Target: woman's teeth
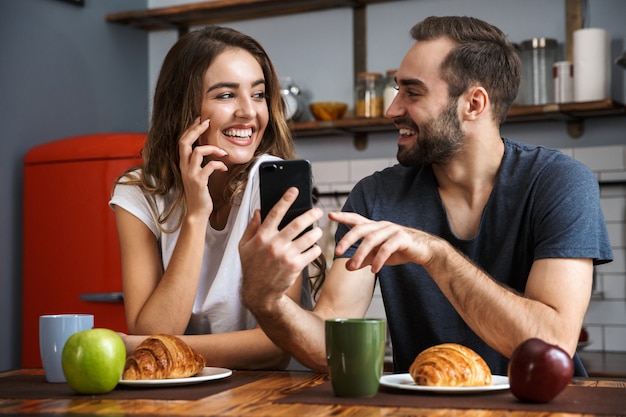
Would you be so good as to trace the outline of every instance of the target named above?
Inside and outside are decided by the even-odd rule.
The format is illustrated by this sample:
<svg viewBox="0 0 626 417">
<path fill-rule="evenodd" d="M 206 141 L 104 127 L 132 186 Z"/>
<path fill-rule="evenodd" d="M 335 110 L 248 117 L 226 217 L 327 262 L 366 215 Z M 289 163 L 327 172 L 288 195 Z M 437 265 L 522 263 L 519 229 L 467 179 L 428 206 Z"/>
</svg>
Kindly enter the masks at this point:
<svg viewBox="0 0 626 417">
<path fill-rule="evenodd" d="M 222 132 L 225 136 L 241 138 L 250 138 L 252 134 L 252 129 L 251 128 L 247 129 L 229 129 Z"/>
</svg>

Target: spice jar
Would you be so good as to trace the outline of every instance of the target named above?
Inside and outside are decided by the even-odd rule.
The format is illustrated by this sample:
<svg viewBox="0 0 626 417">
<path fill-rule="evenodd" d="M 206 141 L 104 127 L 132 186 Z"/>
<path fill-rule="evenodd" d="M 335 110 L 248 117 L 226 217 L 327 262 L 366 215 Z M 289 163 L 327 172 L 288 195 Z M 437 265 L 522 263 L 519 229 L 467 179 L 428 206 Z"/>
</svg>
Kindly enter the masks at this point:
<svg viewBox="0 0 626 417">
<path fill-rule="evenodd" d="M 363 72 L 357 74 L 355 86 L 355 116 L 369 118 L 382 117 L 383 113 L 383 104 L 384 106 L 382 91 L 382 74 L 373 72 Z"/>
<path fill-rule="evenodd" d="M 385 85 L 383 91 L 383 99 L 384 103 L 383 110 L 385 114 L 399 90 L 396 88 L 396 84 L 395 75 L 398 69 L 391 69 L 386 71 Z"/>
</svg>

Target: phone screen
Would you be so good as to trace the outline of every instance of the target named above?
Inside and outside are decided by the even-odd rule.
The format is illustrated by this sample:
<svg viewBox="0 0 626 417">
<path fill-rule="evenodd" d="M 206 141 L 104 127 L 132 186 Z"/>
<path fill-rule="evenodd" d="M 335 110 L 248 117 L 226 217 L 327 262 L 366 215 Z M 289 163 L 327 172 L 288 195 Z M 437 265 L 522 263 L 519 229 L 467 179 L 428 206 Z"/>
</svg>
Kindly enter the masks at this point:
<svg viewBox="0 0 626 417">
<path fill-rule="evenodd" d="M 278 160 L 262 162 L 259 167 L 260 175 L 261 218 L 264 220 L 267 214 L 280 199 L 286 190 L 291 187 L 297 187 L 299 190 L 299 194 L 296 200 L 289 209 L 279 226 L 280 230 L 295 218 L 312 208 L 312 178 L 310 161 L 304 160 Z"/>
</svg>

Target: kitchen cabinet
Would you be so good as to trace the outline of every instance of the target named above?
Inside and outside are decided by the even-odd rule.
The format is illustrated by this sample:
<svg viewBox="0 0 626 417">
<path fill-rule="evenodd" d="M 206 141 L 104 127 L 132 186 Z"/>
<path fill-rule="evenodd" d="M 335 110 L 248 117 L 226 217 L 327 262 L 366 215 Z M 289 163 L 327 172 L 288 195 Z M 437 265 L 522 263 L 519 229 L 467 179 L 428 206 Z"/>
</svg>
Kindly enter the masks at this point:
<svg viewBox="0 0 626 417">
<path fill-rule="evenodd" d="M 186 33 L 192 27 L 207 24 L 217 24 L 234 21 L 286 15 L 338 8 L 353 8 L 353 56 L 355 73 L 366 71 L 366 8 L 368 4 L 407 1 L 402 0 L 216 0 L 167 7 L 119 12 L 105 15 L 106 21 L 125 25 L 148 31 L 174 29 L 180 34 Z M 608 99 L 595 102 L 550 104 L 535 106 L 515 106 L 510 110 L 506 123 L 512 123 L 546 121 L 562 121 L 566 123 L 568 134 L 574 138 L 580 137 L 584 130 L 584 120 L 588 118 L 616 116 L 625 116 L 626 107 L 621 103 Z M 352 118 L 333 121 L 317 121 L 295 122 L 291 124 L 296 137 L 300 138 L 317 136 L 342 135 L 352 135 L 355 139 L 355 146 L 359 148 L 364 146 L 366 135 L 370 133 L 395 130 L 392 121 L 386 118 L 362 119 Z M 582 26 L 582 0 L 566 0 L 565 14 L 566 22 L 566 44 L 567 55 L 571 55 L 571 33 Z"/>
</svg>

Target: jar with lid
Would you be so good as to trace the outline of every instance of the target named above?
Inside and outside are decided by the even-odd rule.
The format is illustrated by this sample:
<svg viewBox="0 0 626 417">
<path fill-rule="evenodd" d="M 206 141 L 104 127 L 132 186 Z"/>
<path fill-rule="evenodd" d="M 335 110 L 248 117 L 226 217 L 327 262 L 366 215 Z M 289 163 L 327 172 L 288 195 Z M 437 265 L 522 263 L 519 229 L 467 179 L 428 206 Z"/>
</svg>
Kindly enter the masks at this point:
<svg viewBox="0 0 626 417">
<path fill-rule="evenodd" d="M 383 110 L 385 114 L 393 100 L 399 91 L 396 87 L 396 83 L 395 76 L 397 69 L 391 69 L 386 71 L 385 83 L 383 91 L 383 99 L 384 103 Z"/>
<path fill-rule="evenodd" d="M 383 113 L 383 104 L 384 106 L 382 91 L 382 74 L 374 72 L 362 72 L 357 74 L 355 86 L 355 116 L 369 118 L 382 117 Z"/>
<path fill-rule="evenodd" d="M 542 38 L 534 38 L 522 42 L 520 46 L 522 63 L 522 71 L 521 88 L 519 104 L 526 105 L 537 105 L 553 102 L 554 97 L 553 78 L 553 66 L 556 61 L 557 49 L 557 43 L 556 39 Z"/>
</svg>

